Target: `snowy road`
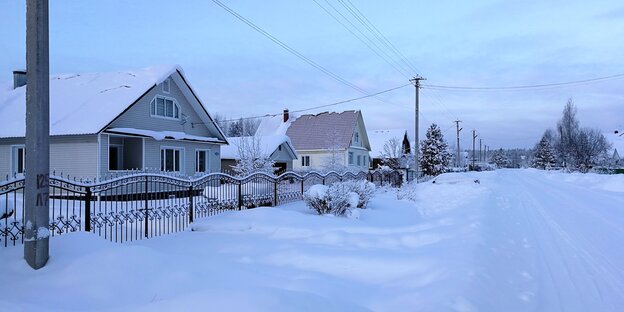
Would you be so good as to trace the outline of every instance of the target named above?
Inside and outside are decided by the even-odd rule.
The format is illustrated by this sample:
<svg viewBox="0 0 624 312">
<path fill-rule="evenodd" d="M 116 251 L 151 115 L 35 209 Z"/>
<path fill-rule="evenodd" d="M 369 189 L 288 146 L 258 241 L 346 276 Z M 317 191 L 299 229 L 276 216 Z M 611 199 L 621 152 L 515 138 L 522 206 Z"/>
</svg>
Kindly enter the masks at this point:
<svg viewBox="0 0 624 312">
<path fill-rule="evenodd" d="M 469 297 L 480 310 L 585 311 L 622 311 L 624 293 L 624 194 L 589 188 L 590 185 L 562 181 L 563 176 L 559 174 L 549 176 L 537 171 L 500 170 L 493 174 L 483 176 L 482 184 L 490 185 L 493 203 L 488 205 L 483 222 L 483 235 L 485 242 L 479 253 L 481 266 L 475 282 L 483 287 L 474 287 Z"/>
<path fill-rule="evenodd" d="M 0 311 L 160 311 L 183 310 L 248 311 L 494 311 L 624 311 L 624 175 L 569 174 L 531 170 L 498 170 L 494 172 L 446 174 L 436 179 L 438 183 L 420 183 L 410 193 L 403 190 L 399 194 L 412 200 L 397 200 L 396 190 L 379 191 L 358 219 L 315 215 L 301 202 L 227 213 L 196 221 L 190 231 L 124 244 L 113 244 L 89 233 L 65 234 L 51 239 L 51 256 L 47 267 L 37 271 L 29 269 L 22 258 L 21 248 L 0 248 Z"/>
</svg>

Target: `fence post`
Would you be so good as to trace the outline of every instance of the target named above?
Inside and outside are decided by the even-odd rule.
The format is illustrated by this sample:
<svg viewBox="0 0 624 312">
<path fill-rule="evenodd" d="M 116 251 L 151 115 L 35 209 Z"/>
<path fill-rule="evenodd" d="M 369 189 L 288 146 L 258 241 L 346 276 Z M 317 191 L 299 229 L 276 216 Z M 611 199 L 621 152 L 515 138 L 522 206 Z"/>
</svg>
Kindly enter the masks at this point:
<svg viewBox="0 0 624 312">
<path fill-rule="evenodd" d="M 304 191 L 304 179 L 302 179 L 301 182 L 301 193 L 303 197 Z"/>
<path fill-rule="evenodd" d="M 278 186 L 277 188 L 278 182 L 276 178 L 276 181 L 274 183 L 274 206 L 277 206 L 278 204 Z"/>
<path fill-rule="evenodd" d="M 322 180 L 322 184 L 325 185 L 325 177 L 323 177 Z"/>
<path fill-rule="evenodd" d="M 91 222 L 90 218 L 91 212 L 91 199 L 92 195 L 91 191 L 91 187 L 87 186 L 86 188 L 85 201 L 85 212 L 84 210 L 85 229 L 86 233 L 91 231 Z"/>
<path fill-rule="evenodd" d="M 243 203 L 242 186 L 242 181 L 239 180 L 238 183 L 238 206 L 239 210 L 243 207 Z"/>
<path fill-rule="evenodd" d="M 147 239 L 149 237 L 148 226 L 148 201 L 149 203 L 148 196 L 148 183 L 149 177 L 145 175 L 145 183 L 144 188 L 145 186 L 144 195 L 144 203 L 145 207 L 144 208 L 145 212 L 144 219 L 144 234 Z"/>
<path fill-rule="evenodd" d="M 193 192 L 193 185 L 191 184 L 189 188 L 189 195 L 188 193 L 189 199 L 189 223 L 192 223 L 194 220 L 194 211 Z"/>
</svg>

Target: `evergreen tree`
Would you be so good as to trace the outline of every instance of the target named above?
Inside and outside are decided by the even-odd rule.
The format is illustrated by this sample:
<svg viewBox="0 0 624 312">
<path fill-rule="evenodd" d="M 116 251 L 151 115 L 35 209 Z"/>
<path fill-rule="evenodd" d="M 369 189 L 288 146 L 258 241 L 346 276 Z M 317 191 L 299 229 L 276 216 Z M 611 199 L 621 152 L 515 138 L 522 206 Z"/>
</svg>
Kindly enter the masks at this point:
<svg viewBox="0 0 624 312">
<path fill-rule="evenodd" d="M 502 148 L 501 149 L 494 151 L 491 157 L 491 162 L 493 162 L 497 167 L 498 168 L 504 168 L 509 166 L 510 165 L 510 161 L 506 155 Z"/>
<path fill-rule="evenodd" d="M 426 139 L 421 143 L 420 152 L 420 164 L 421 170 L 424 175 L 435 176 L 445 172 L 447 169 L 451 156 L 448 150 L 448 146 L 443 137 L 441 130 L 436 124 L 432 124 L 428 129 L 426 135 Z"/>
<path fill-rule="evenodd" d="M 554 151 L 551 145 L 547 136 L 545 135 L 536 146 L 533 158 L 532 167 L 546 170 L 552 168 L 555 164 L 556 160 Z"/>
</svg>

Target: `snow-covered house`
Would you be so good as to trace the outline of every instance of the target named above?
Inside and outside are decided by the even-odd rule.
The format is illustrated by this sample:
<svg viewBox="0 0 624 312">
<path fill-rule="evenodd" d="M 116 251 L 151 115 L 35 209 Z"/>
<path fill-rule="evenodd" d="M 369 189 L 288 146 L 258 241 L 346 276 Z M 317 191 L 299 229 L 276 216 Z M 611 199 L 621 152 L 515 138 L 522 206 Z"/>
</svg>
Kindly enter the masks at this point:
<svg viewBox="0 0 624 312">
<path fill-rule="evenodd" d="M 370 158 L 369 153 L 371 148 L 361 112 L 354 110 L 345 111 L 340 113 L 332 112 L 294 116 L 286 109 L 283 114 L 263 119 L 255 135 L 285 134 L 289 137 L 299 157 L 294 164 L 294 170 L 324 170 L 331 166 L 345 167 L 349 170 L 356 171 L 369 169 Z"/>
<path fill-rule="evenodd" d="M 616 131 L 613 133 L 605 134 L 605 136 L 612 145 L 613 152 L 611 155 L 609 162 L 609 166 L 613 168 L 624 168 L 624 134 L 620 131 Z"/>
<path fill-rule="evenodd" d="M 258 155 L 262 155 L 275 162 L 274 166 L 277 172 L 289 170 L 293 170 L 293 161 L 297 159 L 297 154 L 288 136 L 281 134 L 260 136 L 248 137 L 227 137 L 229 145 L 221 147 L 221 167 L 230 171 L 240 158 L 239 148 L 257 148 Z"/>
<path fill-rule="evenodd" d="M 58 75 L 50 77 L 50 169 L 58 174 L 89 178 L 99 178 L 110 172 L 134 169 L 152 169 L 190 175 L 200 172 L 220 171 L 220 148 L 227 140 L 187 81 L 181 68 L 176 66 L 156 66 L 137 70 L 98 73 Z M 24 173 L 25 99 L 26 80 L 24 72 L 14 72 L 14 83 L 0 87 L 0 176 Z"/>
<path fill-rule="evenodd" d="M 386 129 L 382 130 L 373 130 L 368 132 L 368 136 L 371 147 L 372 167 L 373 169 L 383 164 L 382 157 L 385 154 L 384 147 L 387 143 L 388 147 L 389 156 L 394 156 L 409 155 L 411 152 L 410 142 L 407 130 L 403 129 Z M 394 143 L 398 144 L 394 147 Z"/>
</svg>

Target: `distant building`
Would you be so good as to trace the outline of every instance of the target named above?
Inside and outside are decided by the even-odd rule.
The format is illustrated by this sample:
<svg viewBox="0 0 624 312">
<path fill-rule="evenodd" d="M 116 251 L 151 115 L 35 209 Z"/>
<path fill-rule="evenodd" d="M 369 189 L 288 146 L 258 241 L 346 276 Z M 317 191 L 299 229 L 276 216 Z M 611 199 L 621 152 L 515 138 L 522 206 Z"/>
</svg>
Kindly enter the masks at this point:
<svg viewBox="0 0 624 312">
<path fill-rule="evenodd" d="M 371 167 L 373 169 L 378 168 L 379 165 L 383 165 L 382 155 L 384 154 L 384 147 L 391 139 L 396 139 L 400 145 L 400 149 L 399 153 L 402 155 L 409 155 L 411 151 L 410 141 L 407 130 L 403 129 L 386 129 L 384 130 L 373 130 L 368 132 L 368 136 L 371 147 L 371 152 L 370 154 L 372 158 Z"/>
<path fill-rule="evenodd" d="M 239 152 L 239 147 L 244 139 L 250 142 L 253 140 L 258 140 L 259 152 L 266 156 L 271 160 L 275 162 L 276 172 L 282 172 L 288 170 L 293 170 L 293 161 L 297 159 L 297 154 L 289 138 L 285 135 L 273 135 L 250 137 L 228 137 L 229 146 L 223 146 L 221 150 L 221 167 L 225 170 L 232 170 L 232 169 L 240 159 Z"/>
</svg>

